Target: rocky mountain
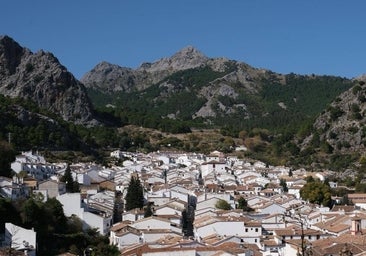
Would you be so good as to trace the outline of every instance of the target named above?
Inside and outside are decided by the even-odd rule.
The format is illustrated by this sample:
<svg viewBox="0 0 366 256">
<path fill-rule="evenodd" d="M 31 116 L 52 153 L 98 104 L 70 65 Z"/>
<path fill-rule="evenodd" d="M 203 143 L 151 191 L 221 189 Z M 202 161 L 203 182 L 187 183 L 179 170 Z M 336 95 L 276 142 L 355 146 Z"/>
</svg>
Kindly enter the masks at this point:
<svg viewBox="0 0 366 256">
<path fill-rule="evenodd" d="M 57 58 L 50 53 L 41 50 L 35 53 L 33 53 L 28 49 L 21 46 L 11 38 L 7 36 L 0 36 L 0 93 L 7 96 L 14 97 L 19 97 L 32 100 L 41 107 L 59 115 L 66 121 L 71 121 L 77 124 L 94 125 L 98 122 L 93 117 L 93 109 L 85 90 L 84 86 L 63 66 L 59 62 Z"/>
<path fill-rule="evenodd" d="M 150 119 L 154 117 L 158 118 L 153 122 L 160 122 L 159 118 L 175 120 L 197 121 L 205 124 L 242 126 L 250 120 L 254 123 L 267 123 L 269 128 L 272 124 L 284 125 L 300 116 L 305 117 L 319 113 L 324 107 L 340 93 L 349 88 L 351 81 L 337 77 L 321 76 L 305 76 L 292 74 L 286 75 L 275 73 L 271 71 L 252 67 L 245 63 L 225 58 L 209 58 L 193 47 L 189 46 L 179 51 L 171 57 L 163 58 L 151 63 L 145 63 L 136 69 L 127 68 L 105 62 L 99 64 L 80 79 L 88 89 L 88 94 L 96 108 L 103 108 L 107 106 L 126 111 L 129 119 L 133 119 L 138 115 L 146 115 Z"/>
<path fill-rule="evenodd" d="M 81 78 L 81 82 L 88 88 L 98 89 L 105 92 L 110 93 L 121 91 L 129 92 L 135 90 L 139 91 L 147 88 L 152 85 L 160 82 L 169 76 L 179 71 L 193 69 L 206 66 L 211 68 L 214 72 L 224 72 L 230 64 L 229 60 L 225 58 L 209 58 L 193 47 L 189 46 L 184 48 L 169 58 L 164 58 L 152 63 L 143 63 L 138 69 L 133 69 L 112 64 L 106 62 L 102 62 L 98 64 Z M 257 75 L 257 73 L 264 73 L 265 71 L 255 69 L 245 65 L 241 71 L 242 73 L 240 79 L 243 83 L 249 81 L 252 74 Z"/>
<path fill-rule="evenodd" d="M 105 62 L 98 64 L 93 69 L 83 76 L 81 80 L 88 89 L 111 95 L 118 93 L 129 93 L 138 92 L 145 94 L 143 91 L 148 89 L 153 90 L 153 86 L 158 86 L 160 92 L 153 101 L 168 101 L 171 96 L 175 95 L 176 97 L 183 92 L 194 95 L 196 102 L 205 102 L 200 107 L 190 114 L 192 118 L 203 117 L 215 117 L 218 113 L 214 108 L 218 106 L 222 113 L 246 112 L 245 115 L 249 115 L 245 103 L 234 104 L 227 106 L 217 100 L 217 97 L 228 97 L 236 100 L 240 94 L 236 91 L 243 89 L 250 94 L 258 92 L 258 81 L 264 78 L 269 78 L 273 73 L 264 70 L 252 68 L 244 63 L 229 60 L 225 58 L 209 58 L 193 47 L 189 46 L 181 50 L 169 58 L 164 58 L 152 63 L 143 63 L 138 69 L 133 69 L 119 66 Z M 165 114 L 173 118 L 178 114 L 175 112 Z M 276 79 L 282 80 L 280 74 Z M 182 81 L 186 79 L 192 81 Z M 93 103 L 98 105 L 98 101 Z"/>
<path fill-rule="evenodd" d="M 328 144 L 333 152 L 344 153 L 366 152 L 366 129 L 365 125 L 366 121 L 366 76 L 362 76 L 357 78 L 353 87 L 339 95 L 328 107 L 325 111 L 323 111 L 315 121 L 314 126 L 316 133 L 305 139 L 302 147 L 309 146 L 314 137 L 319 137 L 319 141 Z"/>
</svg>

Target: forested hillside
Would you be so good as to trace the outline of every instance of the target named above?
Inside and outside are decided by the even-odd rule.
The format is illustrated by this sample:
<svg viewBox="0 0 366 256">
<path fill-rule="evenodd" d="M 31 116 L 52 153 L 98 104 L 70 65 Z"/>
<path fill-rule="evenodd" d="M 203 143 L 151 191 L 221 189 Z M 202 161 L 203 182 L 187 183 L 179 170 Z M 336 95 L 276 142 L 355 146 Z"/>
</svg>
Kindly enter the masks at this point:
<svg viewBox="0 0 366 256">
<path fill-rule="evenodd" d="M 146 89 L 140 91 L 107 93 L 89 88 L 88 94 L 97 109 L 111 113 L 120 119 L 122 123 L 129 123 L 171 132 L 186 132 L 193 127 L 219 128 L 232 129 L 237 133 L 242 129 L 264 128 L 273 131 L 281 131 L 289 129 L 298 129 L 305 123 L 310 122 L 333 100 L 342 92 L 351 87 L 353 82 L 344 78 L 327 76 L 304 76 L 291 74 L 283 76 L 273 74 L 269 77 L 264 77 L 255 81 L 257 88 L 253 90 L 249 90 L 242 84 L 238 82 L 227 82 L 224 90 L 221 82 L 217 82 L 218 78 L 229 74 L 212 71 L 209 67 L 180 71 L 163 79 L 160 83 L 154 84 Z M 205 107 L 210 108 L 206 114 L 200 114 Z M 208 98 L 203 91 L 213 94 Z"/>
</svg>

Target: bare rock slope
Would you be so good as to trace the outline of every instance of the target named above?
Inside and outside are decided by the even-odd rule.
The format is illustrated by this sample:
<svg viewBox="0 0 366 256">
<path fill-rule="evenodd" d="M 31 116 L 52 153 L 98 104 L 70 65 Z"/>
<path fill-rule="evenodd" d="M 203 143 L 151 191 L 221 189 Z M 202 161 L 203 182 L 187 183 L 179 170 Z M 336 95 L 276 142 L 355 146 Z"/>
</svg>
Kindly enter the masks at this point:
<svg viewBox="0 0 366 256">
<path fill-rule="evenodd" d="M 32 100 L 41 107 L 46 109 L 61 116 L 64 120 L 86 125 L 94 125 L 98 122 L 93 118 L 92 106 L 88 98 L 83 85 L 63 66 L 59 63 L 58 59 L 50 53 L 41 50 L 33 54 L 29 49 L 24 48 L 11 38 L 7 36 L 0 36 L 0 93 L 12 97 L 19 97 Z"/>
</svg>

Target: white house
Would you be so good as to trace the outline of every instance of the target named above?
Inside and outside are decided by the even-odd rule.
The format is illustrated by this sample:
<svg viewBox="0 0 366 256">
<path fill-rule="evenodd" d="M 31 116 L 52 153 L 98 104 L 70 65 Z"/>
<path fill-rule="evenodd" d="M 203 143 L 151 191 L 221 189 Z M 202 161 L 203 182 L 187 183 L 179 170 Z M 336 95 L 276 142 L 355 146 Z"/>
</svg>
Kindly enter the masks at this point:
<svg viewBox="0 0 366 256">
<path fill-rule="evenodd" d="M 84 207 L 83 209 L 80 193 L 68 193 L 61 195 L 56 198 L 63 206 L 65 216 L 69 217 L 74 215 L 81 219 L 83 223 L 83 229 L 92 228 L 98 228 L 98 231 L 103 235 L 107 234 L 111 225 L 113 219 L 111 214 L 105 213 L 96 212 L 94 213 L 85 211 Z"/>
<path fill-rule="evenodd" d="M 138 229 L 148 230 L 155 229 L 171 229 L 171 223 L 165 219 L 156 217 L 154 216 L 150 216 L 152 217 L 145 218 L 137 221 L 130 225 Z"/>
<path fill-rule="evenodd" d="M 143 239 L 142 232 L 135 228 L 127 224 L 125 220 L 112 226 L 110 230 L 109 241 L 110 239 L 110 244 L 115 245 L 117 246 L 119 250 L 120 250 L 128 246 L 138 244 L 143 242 Z"/>
<path fill-rule="evenodd" d="M 260 238 L 262 234 L 262 228 L 260 223 L 256 222 L 250 222 L 247 218 L 241 217 L 231 217 L 233 216 L 225 217 L 213 217 L 209 216 L 194 220 L 194 226 L 195 236 L 199 238 L 204 237 L 215 234 L 222 236 L 239 236 L 248 243 L 252 243 L 260 245 Z"/>
<path fill-rule="evenodd" d="M 86 230 L 90 228 L 97 228 L 99 233 L 103 235 L 109 234 L 108 233 L 113 221 L 112 215 L 106 215 L 104 214 L 102 215 L 89 212 L 83 212 L 82 218 L 83 224 L 83 229 Z"/>
<path fill-rule="evenodd" d="M 5 244 L 16 250 L 20 251 L 24 251 L 25 255 L 35 256 L 36 254 L 36 248 L 37 244 L 36 237 L 36 232 L 32 229 L 26 229 L 11 223 L 5 223 Z"/>
<path fill-rule="evenodd" d="M 14 200 L 21 198 L 26 198 L 28 195 L 29 197 L 30 189 L 23 183 L 23 179 L 15 177 L 12 179 L 5 177 L 0 176 L 0 196 Z"/>
<path fill-rule="evenodd" d="M 286 208 L 281 205 L 278 204 L 273 202 L 268 202 L 268 203 L 258 206 L 253 206 L 257 211 L 263 214 L 274 214 L 276 213 L 283 214 L 286 212 Z"/>
<path fill-rule="evenodd" d="M 208 162 L 202 163 L 201 168 L 202 177 L 205 177 L 212 173 L 215 175 L 226 172 L 227 165 L 226 162 L 222 161 L 221 162 L 213 160 Z"/>
<path fill-rule="evenodd" d="M 22 152 L 22 154 L 17 156 L 16 157 L 15 161 L 11 163 L 11 169 L 18 174 L 22 171 L 26 171 L 28 175 L 33 177 L 37 179 L 38 180 L 43 180 L 49 178 L 57 172 L 57 166 L 53 164 L 46 163 L 45 158 L 37 154 L 33 154 L 33 152 Z"/>
<path fill-rule="evenodd" d="M 115 150 L 114 152 L 113 150 L 110 154 L 110 157 L 115 157 L 113 158 L 121 159 L 123 156 L 123 152 L 120 150 Z"/>
</svg>

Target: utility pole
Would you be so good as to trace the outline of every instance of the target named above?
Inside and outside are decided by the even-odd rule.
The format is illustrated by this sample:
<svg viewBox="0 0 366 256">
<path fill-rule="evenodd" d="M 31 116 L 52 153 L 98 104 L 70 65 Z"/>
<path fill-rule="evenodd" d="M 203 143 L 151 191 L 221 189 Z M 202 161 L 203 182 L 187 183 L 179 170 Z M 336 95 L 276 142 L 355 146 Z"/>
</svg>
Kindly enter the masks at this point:
<svg viewBox="0 0 366 256">
<path fill-rule="evenodd" d="M 306 221 L 303 217 L 300 212 L 295 212 L 289 213 L 291 212 L 286 212 L 283 216 L 283 218 L 285 222 L 296 223 L 300 225 L 301 231 L 301 256 L 313 255 L 312 254 L 311 248 L 307 248 L 307 246 L 305 241 L 304 228 L 305 223 L 306 225 Z M 286 220 L 286 217 L 288 217 L 292 219 L 293 220 Z"/>
<path fill-rule="evenodd" d="M 8 136 L 8 143 L 11 144 L 11 133 L 9 131 Z"/>
</svg>

